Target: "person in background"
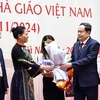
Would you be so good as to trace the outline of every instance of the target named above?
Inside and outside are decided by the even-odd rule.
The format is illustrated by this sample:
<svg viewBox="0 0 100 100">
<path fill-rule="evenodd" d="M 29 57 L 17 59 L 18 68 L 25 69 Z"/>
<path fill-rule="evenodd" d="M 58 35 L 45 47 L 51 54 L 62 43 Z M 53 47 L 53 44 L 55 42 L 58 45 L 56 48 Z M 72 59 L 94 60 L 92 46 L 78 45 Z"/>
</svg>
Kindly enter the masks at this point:
<svg viewBox="0 0 100 100">
<path fill-rule="evenodd" d="M 8 83 L 6 71 L 4 59 L 2 49 L 0 47 L 0 100 L 4 100 L 5 96 L 5 94 L 8 94 L 8 90 L 9 86 L 8 88 Z M 0 39 L 1 37 L 1 31 L 0 33 Z"/>
<path fill-rule="evenodd" d="M 59 89 L 58 88 L 54 82 L 52 82 L 53 80 L 53 72 L 47 72 L 43 74 L 43 94 L 44 100 L 65 100 L 64 95 L 64 91 Z M 55 40 L 53 36 L 49 35 L 45 35 L 42 40 L 41 47 L 41 52 L 37 57 L 37 63 L 41 65 L 43 62 L 43 60 L 47 60 L 50 59 L 50 58 L 45 48 L 45 46 L 49 44 L 50 43 Z"/>
<path fill-rule="evenodd" d="M 32 58 L 31 53 L 30 55 L 29 49 L 28 51 L 25 45 L 26 42 L 28 42 L 28 33 L 27 29 L 23 26 L 18 26 L 17 28 L 13 27 L 12 30 L 13 36 L 17 41 L 12 49 L 11 54 L 12 60 L 14 67 L 14 72 L 11 83 L 11 93 L 10 100 L 34 100 L 34 89 L 33 78 L 41 72 L 41 71 L 46 70 L 50 70 L 54 69 L 50 66 L 45 66 L 36 64 Z"/>
<path fill-rule="evenodd" d="M 97 70 L 97 57 L 99 49 L 99 45 L 100 45 L 98 41 L 94 40 L 90 35 L 91 35 L 92 26 L 88 23 L 81 23 L 78 28 L 78 37 L 79 41 L 78 41 L 74 44 L 71 57 L 71 61 L 70 62 L 65 64 L 61 66 L 61 69 L 65 70 L 70 68 L 74 68 L 73 82 L 74 88 L 74 100 L 98 100 L 98 92 L 99 76 Z M 80 45 L 83 44 L 82 46 Z"/>
</svg>

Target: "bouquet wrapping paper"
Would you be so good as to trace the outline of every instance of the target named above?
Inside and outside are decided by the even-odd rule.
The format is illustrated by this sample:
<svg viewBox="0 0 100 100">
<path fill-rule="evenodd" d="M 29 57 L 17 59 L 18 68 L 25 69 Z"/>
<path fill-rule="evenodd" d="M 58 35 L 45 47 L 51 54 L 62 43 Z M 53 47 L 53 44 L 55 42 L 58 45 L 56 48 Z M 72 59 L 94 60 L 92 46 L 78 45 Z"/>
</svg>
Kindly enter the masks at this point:
<svg viewBox="0 0 100 100">
<path fill-rule="evenodd" d="M 45 48 L 49 55 L 51 60 L 53 61 L 55 67 L 53 71 L 54 75 L 54 79 L 53 82 L 55 82 L 55 83 L 60 80 L 68 80 L 66 81 L 70 80 L 68 78 L 68 74 L 67 76 L 66 71 L 61 70 L 60 67 L 61 65 L 67 62 L 66 55 L 66 51 L 62 50 L 57 44 L 54 40 L 53 42 L 49 43 L 46 47 L 45 45 Z"/>
</svg>

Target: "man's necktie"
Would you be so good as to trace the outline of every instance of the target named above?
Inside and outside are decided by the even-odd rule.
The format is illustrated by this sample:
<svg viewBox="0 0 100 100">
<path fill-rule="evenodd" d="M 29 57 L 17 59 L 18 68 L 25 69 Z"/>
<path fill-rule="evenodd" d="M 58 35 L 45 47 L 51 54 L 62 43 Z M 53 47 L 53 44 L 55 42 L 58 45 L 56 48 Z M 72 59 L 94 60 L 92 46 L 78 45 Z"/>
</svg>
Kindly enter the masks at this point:
<svg viewBox="0 0 100 100">
<path fill-rule="evenodd" d="M 79 52 L 80 52 L 84 43 L 80 43 L 79 48 Z"/>
</svg>

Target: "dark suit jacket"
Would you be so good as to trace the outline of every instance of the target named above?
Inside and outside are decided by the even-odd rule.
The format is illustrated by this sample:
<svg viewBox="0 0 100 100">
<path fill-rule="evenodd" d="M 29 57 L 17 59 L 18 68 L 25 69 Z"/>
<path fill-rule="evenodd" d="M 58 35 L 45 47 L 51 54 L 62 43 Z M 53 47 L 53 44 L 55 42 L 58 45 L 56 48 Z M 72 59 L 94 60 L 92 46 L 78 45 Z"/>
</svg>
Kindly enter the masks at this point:
<svg viewBox="0 0 100 100">
<path fill-rule="evenodd" d="M 0 48 L 0 62 L 1 62 L 2 71 L 3 71 L 3 79 L 2 80 L 3 80 L 3 82 L 0 82 L 1 84 L 0 84 L 0 88 L 2 88 L 3 90 L 6 91 L 8 87 L 7 75 L 6 75 L 5 62 L 4 62 L 3 54 L 1 48 Z M 1 85 L 3 83 L 4 84 L 4 86 Z M 3 88 L 3 87 L 5 87 Z M 1 80 L 0 80 L 1 81 Z"/>
<path fill-rule="evenodd" d="M 99 81 L 99 76 L 97 70 L 97 57 L 99 49 L 99 46 L 100 44 L 95 40 L 90 37 L 86 43 L 83 47 L 80 53 L 79 52 L 79 41 L 74 44 L 72 52 L 72 58 L 71 56 L 72 60 L 71 60 L 74 70 L 74 74 L 73 83 L 75 87 L 76 81 L 76 75 L 78 75 L 78 79 L 81 86 L 83 87 L 87 87 L 94 86 L 98 85 Z"/>
</svg>

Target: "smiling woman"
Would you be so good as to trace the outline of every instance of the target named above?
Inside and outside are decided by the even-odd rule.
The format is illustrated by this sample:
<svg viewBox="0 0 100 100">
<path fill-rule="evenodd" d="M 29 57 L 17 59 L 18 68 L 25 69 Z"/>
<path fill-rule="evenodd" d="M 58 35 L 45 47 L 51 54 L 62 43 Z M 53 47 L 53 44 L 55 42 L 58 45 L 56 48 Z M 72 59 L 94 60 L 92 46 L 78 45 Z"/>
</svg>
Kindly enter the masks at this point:
<svg viewBox="0 0 100 100">
<path fill-rule="evenodd" d="M 12 28 L 13 35 L 14 37 L 17 41 L 17 42 L 12 49 L 11 54 L 12 59 L 14 68 L 14 72 L 11 83 L 11 99 L 9 100 L 34 100 L 34 87 L 33 80 L 32 78 L 39 74 L 41 71 L 45 69 L 46 70 L 51 70 L 54 68 L 50 66 L 44 66 L 36 64 L 32 58 L 32 57 L 29 51 L 27 50 L 25 45 L 23 44 L 26 43 L 28 40 L 28 33 L 26 28 L 22 26 L 19 26 L 15 28 Z"/>
</svg>

